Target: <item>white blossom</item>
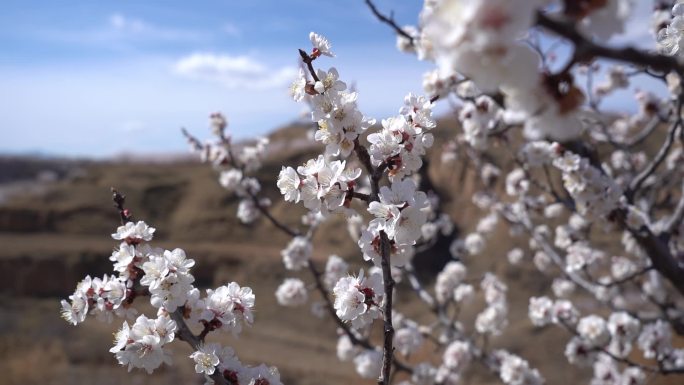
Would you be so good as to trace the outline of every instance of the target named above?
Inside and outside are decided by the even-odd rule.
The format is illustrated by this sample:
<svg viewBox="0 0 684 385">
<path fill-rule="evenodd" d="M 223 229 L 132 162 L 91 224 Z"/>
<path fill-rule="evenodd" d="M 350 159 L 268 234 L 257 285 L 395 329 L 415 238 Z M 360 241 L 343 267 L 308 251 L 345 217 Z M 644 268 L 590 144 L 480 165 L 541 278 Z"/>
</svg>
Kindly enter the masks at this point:
<svg viewBox="0 0 684 385">
<path fill-rule="evenodd" d="M 306 95 L 306 91 L 307 81 L 306 75 L 303 69 L 300 68 L 297 76 L 290 86 L 289 91 L 290 96 L 292 97 L 294 101 L 299 102 L 303 100 Z"/>
<path fill-rule="evenodd" d="M 299 306 L 305 304 L 308 298 L 308 292 L 303 281 L 296 278 L 286 278 L 276 291 L 275 295 L 279 304 L 285 306 Z"/>
<path fill-rule="evenodd" d="M 413 372 L 411 378 L 411 383 L 417 385 L 435 385 L 437 373 L 437 369 L 428 362 L 421 362 L 413 367 Z"/>
<path fill-rule="evenodd" d="M 154 307 L 164 307 L 167 311 L 171 312 L 175 311 L 177 307 L 182 306 L 187 301 L 187 293 L 192 289 L 192 285 L 194 278 L 189 272 L 190 267 L 194 266 L 194 260 L 186 258 L 185 252 L 179 248 L 172 251 L 164 251 L 163 255 L 150 256 L 149 261 L 142 264 L 142 269 L 145 273 L 140 282 L 143 286 L 148 286 L 151 296 L 151 302 Z"/>
<path fill-rule="evenodd" d="M 544 326 L 552 321 L 553 317 L 553 302 L 547 297 L 531 297 L 529 303 L 529 317 L 535 326 Z"/>
<path fill-rule="evenodd" d="M 394 345 L 398 351 L 402 354 L 406 356 L 411 354 L 415 352 L 422 346 L 423 342 L 423 337 L 417 327 L 411 326 L 408 326 L 399 328 L 395 331 L 394 340 Z"/>
<path fill-rule="evenodd" d="M 452 261 L 446 264 L 442 271 L 438 274 L 435 285 L 435 291 L 437 300 L 443 303 L 452 297 L 455 289 L 459 286 L 466 277 L 467 269 L 461 262 Z"/>
<path fill-rule="evenodd" d="M 336 255 L 330 255 L 326 264 L 323 280 L 324 283 L 327 288 L 332 289 L 339 280 L 343 277 L 347 275 L 349 266 L 343 259 Z"/>
<path fill-rule="evenodd" d="M 235 191 L 240 185 L 241 180 L 242 182 L 243 176 L 242 171 L 235 169 L 231 169 L 226 171 L 221 172 L 219 178 L 219 182 L 222 187 L 229 191 Z"/>
<path fill-rule="evenodd" d="M 485 246 L 485 242 L 484 237 L 479 233 L 475 232 L 467 235 L 463 244 L 470 255 L 478 255 L 484 250 Z"/>
<path fill-rule="evenodd" d="M 250 287 L 240 287 L 236 282 L 232 282 L 225 286 L 221 286 L 214 290 L 207 288 L 207 297 L 205 301 L 206 309 L 202 312 L 201 319 L 207 322 L 216 324 L 218 329 L 230 331 L 236 336 L 242 329 L 242 322 L 252 325 L 253 319 L 253 310 L 255 302 L 255 297 Z"/>
<path fill-rule="evenodd" d="M 524 253 L 522 249 L 518 248 L 515 248 L 510 250 L 507 254 L 507 259 L 511 265 L 518 265 L 524 256 Z"/>
<path fill-rule="evenodd" d="M 508 310 L 506 305 L 502 303 L 496 303 L 488 306 L 485 310 L 478 314 L 475 323 L 475 327 L 478 333 L 487 334 L 499 335 L 508 324 L 507 315 Z"/>
<path fill-rule="evenodd" d="M 503 382 L 508 385 L 542 385 L 544 380 L 536 369 L 530 368 L 529 364 L 527 361 L 516 355 L 499 351 L 498 354 L 501 358 L 500 377 Z"/>
<path fill-rule="evenodd" d="M 641 369 L 637 367 L 627 367 L 623 372 L 621 376 L 619 385 L 642 385 L 646 384 L 647 377 L 645 373 Z"/>
<path fill-rule="evenodd" d="M 578 334 L 588 343 L 593 346 L 604 346 L 610 341 L 610 334 L 605 320 L 599 316 L 595 315 L 592 315 L 581 318 L 578 324 L 577 329 Z"/>
<path fill-rule="evenodd" d="M 558 300 L 554 302 L 553 311 L 553 322 L 555 323 L 562 322 L 569 325 L 574 325 L 578 322 L 579 313 L 572 303 L 567 300 Z"/>
<path fill-rule="evenodd" d="M 570 296 L 575 291 L 576 285 L 571 281 L 566 279 L 560 278 L 555 278 L 552 284 L 552 290 L 555 296 L 561 298 L 566 298 Z"/>
<path fill-rule="evenodd" d="M 469 364 L 472 358 L 471 350 L 472 348 L 468 342 L 456 340 L 448 345 L 445 350 L 443 356 L 443 362 L 446 367 L 452 370 L 459 372 L 463 371 Z"/>
<path fill-rule="evenodd" d="M 597 352 L 591 344 L 584 339 L 576 336 L 571 339 L 566 346 L 565 355 L 570 363 L 582 366 L 589 366 L 594 363 L 597 355 Z"/>
<path fill-rule="evenodd" d="M 176 325 L 174 321 L 167 317 L 161 317 L 158 319 L 150 319 L 143 315 L 140 315 L 131 328 L 125 321 L 123 327 L 116 335 L 116 345 L 109 351 L 115 354 L 118 361 L 121 365 L 127 365 L 129 371 L 133 368 L 143 368 L 150 374 L 163 363 L 170 364 L 171 360 L 170 352 L 164 349 L 164 345 L 173 341 L 176 329 Z"/>
<path fill-rule="evenodd" d="M 371 350 L 367 349 L 357 355 L 353 360 L 357 372 L 361 377 L 371 379 L 377 379 L 380 375 L 382 367 L 382 360 L 383 352 L 376 350 Z"/>
<path fill-rule="evenodd" d="M 365 277 L 362 269 L 357 277 L 350 276 L 341 278 L 334 287 L 333 292 L 335 297 L 334 306 L 338 317 L 345 321 L 353 321 L 365 314 L 369 314 L 374 319 L 383 297 L 383 289 L 382 276 L 378 274 L 370 274 Z"/>
<path fill-rule="evenodd" d="M 465 303 L 470 302 L 474 295 L 474 289 L 472 285 L 468 284 L 460 284 L 455 288 L 453 295 L 455 301 L 459 303 Z"/>
<path fill-rule="evenodd" d="M 349 337 L 345 334 L 339 336 L 338 341 L 336 347 L 337 356 L 340 361 L 348 361 L 353 359 L 357 354 L 359 349 L 352 343 Z"/>
<path fill-rule="evenodd" d="M 286 248 L 281 253 L 285 267 L 290 270 L 299 270 L 304 267 L 306 267 L 312 252 L 312 246 L 310 240 L 302 236 L 298 236 L 293 238 Z"/>
<path fill-rule="evenodd" d="M 190 356 L 195 362 L 195 373 L 202 373 L 207 375 L 211 375 L 215 372 L 216 368 L 220 361 L 216 353 L 218 346 L 217 344 L 210 344 L 199 347 L 197 351 L 193 352 Z"/>
<path fill-rule="evenodd" d="M 69 297 L 69 301 L 63 300 L 61 302 L 62 309 L 61 312 L 61 317 L 71 324 L 76 325 L 84 321 L 87 315 L 89 308 L 88 303 L 88 299 L 80 293 L 76 293 Z"/>
<path fill-rule="evenodd" d="M 671 351 L 671 342 L 672 336 L 670 326 L 666 323 L 660 320 L 644 326 L 641 333 L 638 338 L 638 345 L 643 352 L 645 358 L 649 359 L 658 358 Z"/>
<path fill-rule="evenodd" d="M 313 46 L 313 52 L 312 56 L 315 57 L 322 55 L 332 57 L 336 56 L 330 51 L 331 46 L 328 40 L 323 36 L 313 32 L 309 33 L 309 37 Z"/>
<path fill-rule="evenodd" d="M 117 228 L 117 232 L 112 234 L 112 239 L 124 241 L 129 244 L 137 244 L 143 241 L 148 241 L 152 240 L 153 235 L 156 229 L 148 226 L 145 222 L 141 221 L 135 222 L 137 223 L 128 222 L 124 225 Z"/>
<path fill-rule="evenodd" d="M 264 364 L 254 367 L 248 368 L 247 371 L 248 376 L 252 379 L 246 384 L 251 385 L 283 385 L 280 379 L 280 374 L 277 368 L 272 366 L 270 367 Z"/>
</svg>

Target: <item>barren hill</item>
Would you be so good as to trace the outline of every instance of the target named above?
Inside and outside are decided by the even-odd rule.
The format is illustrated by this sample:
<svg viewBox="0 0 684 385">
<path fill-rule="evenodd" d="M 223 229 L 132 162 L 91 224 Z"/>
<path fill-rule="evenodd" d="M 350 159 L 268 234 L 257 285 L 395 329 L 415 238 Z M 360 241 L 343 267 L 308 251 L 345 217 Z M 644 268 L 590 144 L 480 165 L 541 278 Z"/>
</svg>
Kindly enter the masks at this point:
<svg viewBox="0 0 684 385">
<path fill-rule="evenodd" d="M 91 319 L 76 328 L 59 319 L 59 299 L 68 296 L 83 276 L 110 273 L 109 255 L 116 244 L 109 236 L 119 222 L 109 198 L 111 185 L 124 192 L 133 215 L 157 228 L 154 244 L 168 248 L 183 247 L 197 262 L 193 272 L 200 287 L 216 286 L 232 281 L 254 288 L 257 299 L 255 325 L 237 340 L 225 335 L 220 340 L 235 347 L 244 363 L 266 362 L 278 366 L 286 384 L 324 384 L 375 383 L 359 381 L 350 363 L 338 363 L 335 353 L 335 331 L 331 322 L 313 317 L 307 307 L 296 309 L 278 307 L 273 293 L 284 277 L 291 275 L 283 268 L 279 252 L 289 241 L 264 220 L 250 226 L 241 225 L 235 216 L 238 201 L 218 185 L 216 171 L 198 162 L 186 160 L 159 162 L 84 162 L 62 162 L 58 169 L 50 162 L 3 159 L 2 171 L 20 170 L 0 181 L 26 184 L 13 190 L 0 204 L 0 368 L 3 384 L 91 384 L 96 377 L 99 384 L 134 384 L 201 383 L 189 361 L 182 362 L 191 351 L 178 343 L 177 365 L 157 371 L 152 375 L 135 372 L 131 377 L 107 351 L 118 324 L 106 325 Z M 520 354 L 541 370 L 549 384 L 578 383 L 587 376 L 568 365 L 562 353 L 568 336 L 559 330 L 535 330 L 527 319 L 527 298 L 546 292 L 549 282 L 529 267 L 509 267 L 504 255 L 515 243 L 502 227 L 481 258 L 465 261 L 474 276 L 491 269 L 508 282 L 511 308 L 509 333 L 491 342 Z M 263 169 L 258 174 L 265 195 L 273 201 L 273 214 L 296 227 L 299 223 L 303 208 L 283 202 L 274 184 L 281 165 L 297 165 L 320 151 L 305 138 L 305 127 L 291 127 L 272 134 L 272 149 Z M 473 228 L 480 214 L 469 203 L 476 184 L 471 171 L 459 169 L 464 165 L 440 164 L 439 155 L 430 156 L 430 177 L 445 202 L 445 209 L 464 232 Z M 357 247 L 350 238 L 343 220 L 335 219 L 317 233 L 314 256 L 320 264 L 332 252 L 360 266 L 362 261 Z M 429 282 L 449 251 L 444 248 L 422 256 L 422 278 Z M 399 306 L 399 310 L 415 319 L 429 319 L 426 308 L 411 300 Z M 500 383 L 476 366 L 464 383 L 479 384 Z M 467 325 L 482 307 L 476 303 L 463 315 Z M 47 169 L 55 175 L 37 184 L 35 175 Z M 409 288 L 400 284 L 398 299 L 413 298 Z M 453 122 L 443 121 L 439 128 L 442 139 Z M 421 356 L 434 354 L 428 348 Z M 444 141 L 439 138 L 434 148 Z"/>
</svg>

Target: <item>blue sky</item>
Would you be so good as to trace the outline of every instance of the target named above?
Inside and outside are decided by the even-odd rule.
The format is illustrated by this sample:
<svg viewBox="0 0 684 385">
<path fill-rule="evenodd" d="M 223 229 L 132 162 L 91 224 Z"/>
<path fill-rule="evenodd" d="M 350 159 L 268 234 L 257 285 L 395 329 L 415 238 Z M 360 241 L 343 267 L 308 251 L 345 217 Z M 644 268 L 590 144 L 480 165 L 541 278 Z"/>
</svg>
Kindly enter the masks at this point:
<svg viewBox="0 0 684 385">
<path fill-rule="evenodd" d="M 179 133 L 179 127 L 184 126 L 197 133 L 205 133 L 209 112 L 222 111 L 229 117 L 230 127 L 235 136 L 243 138 L 265 133 L 298 118 L 303 106 L 288 99 L 287 88 L 297 67 L 297 48 L 310 49 L 309 31 L 319 32 L 331 40 L 336 59 L 322 58 L 317 64 L 323 67 L 336 66 L 345 82 L 355 83 L 360 92 L 359 105 L 366 114 L 378 118 L 396 113 L 405 94 L 411 91 L 421 93 L 421 74 L 432 66 L 396 51 L 393 33 L 373 17 L 362 0 L 144 1 L 7 1 L 0 5 L 0 127 L 2 134 L 0 153 L 38 152 L 52 154 L 102 157 L 125 153 L 151 154 L 185 151 L 186 145 Z M 393 10 L 397 21 L 414 25 L 422 2 L 418 0 L 376 0 L 382 10 Z"/>
<path fill-rule="evenodd" d="M 355 82 L 360 92 L 360 107 L 368 114 L 379 117 L 395 113 L 407 91 L 420 92 L 421 73 L 431 66 L 395 51 L 392 32 L 376 21 L 361 0 L 213 1 L 84 1 L 4 2 L 0 7 L 0 129 L 3 133 L 0 152 L 40 152 L 65 155 L 105 156 L 123 153 L 156 153 L 185 151 L 186 146 L 178 131 L 181 125 L 204 135 L 209 112 L 220 111 L 227 113 L 234 136 L 245 137 L 265 133 L 298 117 L 303 107 L 289 99 L 286 89 L 297 67 L 297 48 L 309 49 L 308 33 L 314 31 L 327 35 L 338 58 L 323 58 L 318 64 L 325 67 L 336 65 L 345 81 Z M 378 5 L 394 11 L 398 20 L 415 23 L 420 1 L 377 1 Z"/>
</svg>

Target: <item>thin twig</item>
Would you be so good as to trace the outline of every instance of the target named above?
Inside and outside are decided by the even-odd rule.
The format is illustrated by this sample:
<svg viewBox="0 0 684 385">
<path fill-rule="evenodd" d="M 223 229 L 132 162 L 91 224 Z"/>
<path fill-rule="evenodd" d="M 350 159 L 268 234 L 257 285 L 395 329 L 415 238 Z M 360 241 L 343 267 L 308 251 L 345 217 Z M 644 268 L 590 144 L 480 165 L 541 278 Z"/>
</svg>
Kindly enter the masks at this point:
<svg viewBox="0 0 684 385">
<path fill-rule="evenodd" d="M 641 187 L 644 182 L 648 179 L 665 159 L 674 142 L 676 132 L 679 127 L 681 127 L 681 121 L 677 120 L 670 128 L 665 141 L 659 151 L 653 159 L 631 182 L 627 191 L 625 191 L 625 195 L 630 203 L 633 201 L 635 195 Z"/>
<path fill-rule="evenodd" d="M 313 261 L 309 259 L 307 266 L 314 280 L 315 286 L 325 303 L 325 307 L 328 313 L 335 322 L 339 328 L 343 330 L 343 331 L 354 345 L 362 346 L 367 349 L 373 349 L 373 347 L 366 339 L 360 339 L 357 335 L 352 332 L 348 325 L 343 322 L 337 315 L 332 302 L 325 287 L 321 279 L 322 273 L 318 271 Z"/>
<path fill-rule="evenodd" d="M 113 187 L 111 187 L 112 199 L 117 210 L 119 214 L 121 225 L 125 225 L 127 222 L 131 222 L 133 219 L 131 214 L 129 210 L 124 207 L 125 203 L 125 196 L 126 195 L 122 194 Z"/>
<path fill-rule="evenodd" d="M 593 280 L 594 283 L 600 286 L 607 287 L 611 287 L 623 284 L 628 282 L 643 275 L 652 270 L 653 270 L 653 266 L 648 266 L 620 279 L 609 281 L 611 282 L 604 283 L 598 280 Z"/>
<path fill-rule="evenodd" d="M 673 233 L 682 222 L 684 219 L 684 183 L 682 183 L 681 196 L 679 201 L 674 212 L 668 221 L 665 226 L 665 232 L 669 234 Z"/>
<path fill-rule="evenodd" d="M 205 328 L 200 336 L 195 336 L 185 322 L 183 315 L 183 309 L 182 307 L 169 314 L 176 324 L 177 328 L 175 334 L 178 339 L 186 342 L 196 351 L 200 349 L 204 341 L 204 338 L 209 331 Z M 125 196 L 112 187 L 111 190 L 113 194 L 112 198 L 119 213 L 122 225 L 132 220 L 129 211 L 125 207 Z M 217 371 L 211 377 L 218 385 L 230 385 L 221 372 Z M 140 295 L 150 295 L 146 287 L 132 290 L 132 296 L 128 302 L 130 305 L 132 299 Z M 134 284 L 138 284 L 137 279 Z"/>
<path fill-rule="evenodd" d="M 183 128 L 182 126 L 181 131 L 183 135 L 189 143 L 194 151 L 201 151 L 204 149 L 204 145 L 196 138 L 189 133 L 184 127 Z"/>
<path fill-rule="evenodd" d="M 408 39 L 411 46 L 415 46 L 415 41 L 413 36 L 412 36 L 399 26 L 394 20 L 392 16 L 387 16 L 381 13 L 377 8 L 374 3 L 370 0 L 365 0 L 365 2 L 370 9 L 373 14 L 382 22 L 386 24 L 392 28 L 397 34 Z"/>
<path fill-rule="evenodd" d="M 203 338 L 194 335 L 187 325 L 183 316 L 182 308 L 180 308 L 169 314 L 172 320 L 175 321 L 177 328 L 175 334 L 177 338 L 189 344 L 194 351 L 200 350 L 203 344 Z M 216 370 L 210 377 L 214 380 L 215 384 L 224 385 L 231 385 L 220 371 Z"/>
<path fill-rule="evenodd" d="M 642 365 L 626 358 L 619 357 L 613 354 L 603 347 L 598 346 L 592 349 L 596 351 L 600 352 L 609 356 L 614 360 L 625 364 L 631 367 L 637 367 L 645 371 L 652 372 L 659 372 L 659 368 L 651 366 Z M 559 323 L 569 332 L 574 335 L 582 338 L 577 330 L 566 322 L 565 323 L 562 319 Z"/>
<path fill-rule="evenodd" d="M 394 328 L 392 322 L 392 309 L 393 291 L 395 283 L 391 274 L 390 257 L 390 243 L 386 233 L 380 230 L 381 248 L 381 266 L 383 275 L 384 293 L 383 313 L 384 319 L 383 365 L 382 370 L 382 375 L 379 381 L 380 385 L 389 385 L 391 370 L 394 356 L 393 340 L 394 336 Z"/>
<path fill-rule="evenodd" d="M 320 80 L 315 71 L 312 64 L 313 58 L 303 50 L 299 48 L 299 53 L 301 57 L 303 62 L 306 64 L 309 71 L 314 81 L 316 82 L 320 81 Z"/>
<path fill-rule="evenodd" d="M 322 274 L 316 267 L 313 261 L 309 259 L 307 266 L 314 280 L 315 286 L 319 292 L 325 304 L 325 307 L 328 313 L 338 326 L 350 340 L 354 345 L 363 347 L 364 349 L 374 350 L 375 348 L 368 340 L 359 338 L 356 334 L 352 332 L 348 325 L 338 317 L 334 308 L 333 303 L 321 279 Z M 393 363 L 398 370 L 410 373 L 413 371 L 411 367 L 395 359 Z"/>
<path fill-rule="evenodd" d="M 368 194 L 360 193 L 355 191 L 350 194 L 350 195 L 352 198 L 356 198 L 366 202 L 370 202 L 370 195 Z"/>
<path fill-rule="evenodd" d="M 658 114 L 652 118 L 640 132 L 635 136 L 627 141 L 626 140 L 625 146 L 629 147 L 633 147 L 638 145 L 648 138 L 663 121 L 663 120 Z"/>
<path fill-rule="evenodd" d="M 653 69 L 657 71 L 666 73 L 672 71 L 682 74 L 684 68 L 675 57 L 656 54 L 641 51 L 631 47 L 621 48 L 612 48 L 601 45 L 590 40 L 577 30 L 576 25 L 572 20 L 554 18 L 541 11 L 537 11 L 536 16 L 536 24 L 546 30 L 563 37 L 573 43 L 576 50 L 573 56 L 577 59 L 576 62 L 587 62 L 594 58 L 599 57 L 628 63 Z"/>
<path fill-rule="evenodd" d="M 302 234 L 298 231 L 292 229 L 275 218 L 270 212 L 267 207 L 263 206 L 259 200 L 258 196 L 251 191 L 246 192 L 251 198 L 253 202 L 255 207 L 276 227 L 285 233 L 292 237 L 296 237 Z"/>
</svg>

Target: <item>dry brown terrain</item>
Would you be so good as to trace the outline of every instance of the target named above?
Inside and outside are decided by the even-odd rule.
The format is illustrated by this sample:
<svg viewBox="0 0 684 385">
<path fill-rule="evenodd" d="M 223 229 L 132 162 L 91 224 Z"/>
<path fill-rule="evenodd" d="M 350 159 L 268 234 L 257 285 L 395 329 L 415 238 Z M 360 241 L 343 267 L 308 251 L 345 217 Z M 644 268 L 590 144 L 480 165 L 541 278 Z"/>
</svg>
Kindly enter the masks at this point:
<svg viewBox="0 0 684 385">
<path fill-rule="evenodd" d="M 108 352 L 117 323 L 109 325 L 90 320 L 76 328 L 59 319 L 59 299 L 68 296 L 82 276 L 107 274 L 111 268 L 108 257 L 116 244 L 109 236 L 118 223 L 110 201 L 109 187 L 114 186 L 127 194 L 127 201 L 135 216 L 158 228 L 155 243 L 166 248 L 181 247 L 197 262 L 193 272 L 200 287 L 216 286 L 232 281 L 252 287 L 257 297 L 255 325 L 244 332 L 239 339 L 221 335 L 220 340 L 235 347 L 243 361 L 249 363 L 267 362 L 280 368 L 284 382 L 288 384 L 363 384 L 354 373 L 351 364 L 338 362 L 335 355 L 335 332 L 331 322 L 313 317 L 308 308 L 294 309 L 278 307 L 273 292 L 287 273 L 282 265 L 279 252 L 289 240 L 264 220 L 250 227 L 241 225 L 235 217 L 237 201 L 217 184 L 215 172 L 209 167 L 192 161 L 181 160 L 174 162 L 83 162 L 68 165 L 80 169 L 75 173 L 62 173 L 57 180 L 9 197 L 0 204 L 0 377 L 0 384 L 202 384 L 187 357 L 191 350 L 182 344 L 176 344 L 175 366 L 158 370 L 151 376 L 141 372 L 127 373 Z M 534 329 L 527 318 L 527 299 L 548 291 L 549 282 L 530 267 L 511 268 L 505 261 L 505 252 L 515 244 L 502 226 L 482 257 L 465 261 L 474 276 L 493 269 L 508 282 L 511 306 L 510 325 L 507 333 L 491 343 L 519 353 L 540 369 L 549 384 L 584 383 L 589 372 L 570 367 L 562 355 L 568 336 L 558 328 Z M 276 176 L 282 164 L 296 165 L 309 157 L 311 152 L 301 148 L 302 141 L 287 142 L 302 137 L 302 129 L 291 129 L 274 134 L 277 151 L 270 153 L 266 165 L 259 173 L 266 195 L 274 202 L 273 214 L 293 225 L 299 224 L 301 208 L 281 201 L 275 187 Z M 446 200 L 446 209 L 464 232 L 473 227 L 480 214 L 469 203 L 475 180 L 470 171 L 460 180 L 460 171 L 452 165 L 440 165 L 438 158 L 433 157 L 431 177 Z M 315 240 L 315 259 L 321 263 L 333 251 L 360 266 L 361 258 L 342 221 L 335 220 L 320 230 Z M 398 310 L 416 319 L 427 320 L 430 316 L 425 307 L 413 300 L 411 290 L 400 284 L 398 298 L 403 301 Z M 422 277 L 429 282 L 449 251 L 439 250 L 424 257 Z M 471 384 L 498 384 L 497 379 L 475 365 L 464 382 Z M 482 305 L 475 302 L 463 315 L 467 326 Z M 419 356 L 434 354 L 427 348 Z M 13 167 L 9 161 L 3 167 Z"/>
</svg>

